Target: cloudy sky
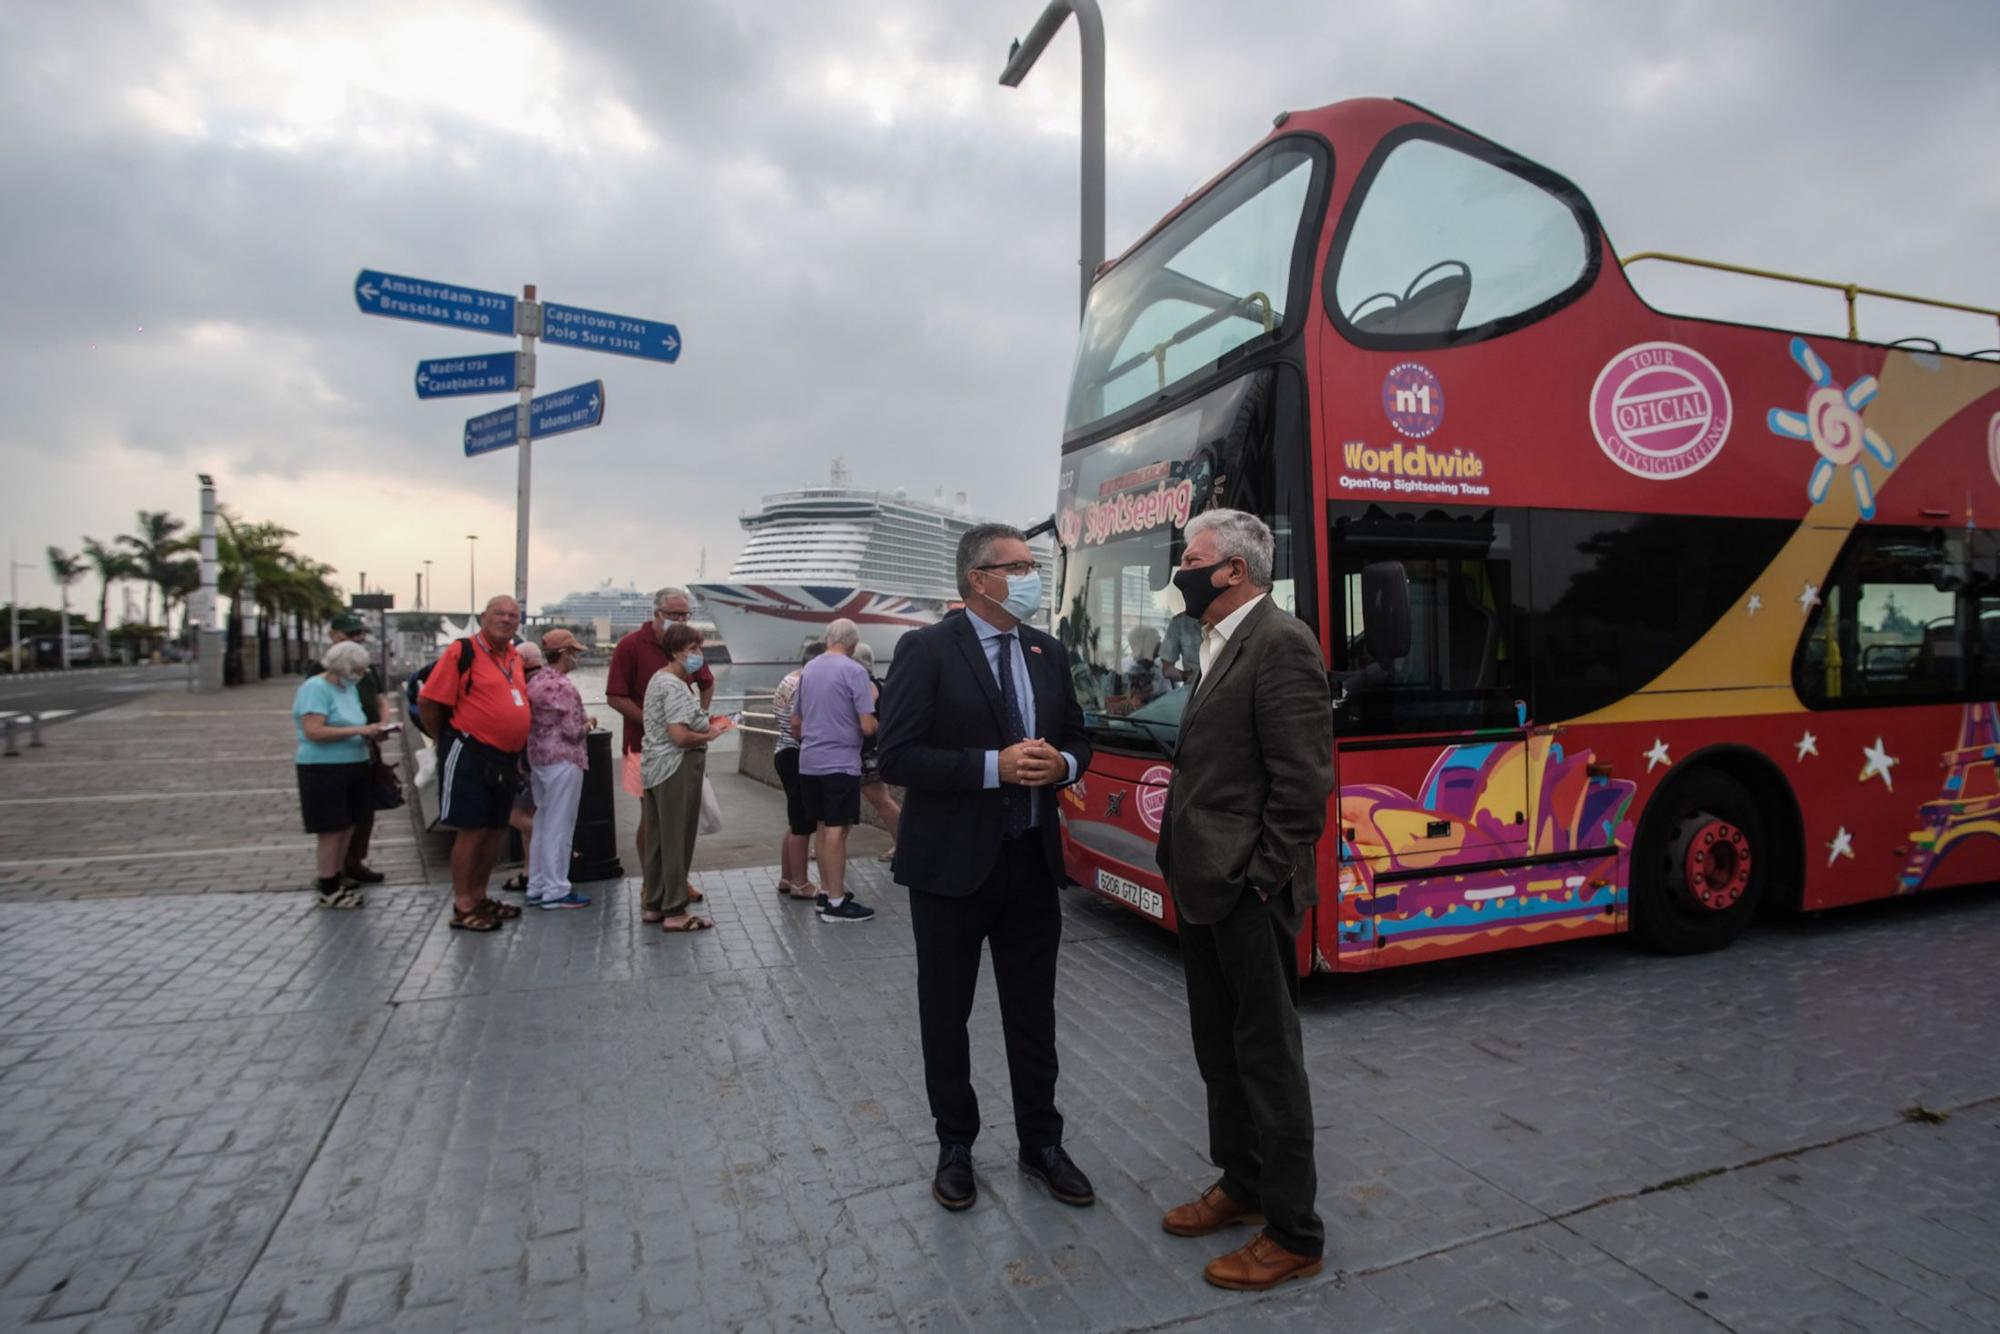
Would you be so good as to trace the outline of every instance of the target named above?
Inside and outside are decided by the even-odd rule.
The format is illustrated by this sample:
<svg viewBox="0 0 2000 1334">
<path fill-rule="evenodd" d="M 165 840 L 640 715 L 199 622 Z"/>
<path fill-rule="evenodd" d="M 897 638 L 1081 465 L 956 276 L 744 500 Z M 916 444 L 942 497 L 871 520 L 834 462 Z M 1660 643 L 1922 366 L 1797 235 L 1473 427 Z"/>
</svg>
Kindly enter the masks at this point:
<svg viewBox="0 0 2000 1334">
<path fill-rule="evenodd" d="M 675 367 L 563 349 L 542 353 L 544 389 L 600 376 L 608 387 L 606 424 L 536 448 L 532 602 L 609 578 L 647 585 L 723 572 L 742 541 L 735 517 L 769 491 L 822 479 L 841 455 L 858 485 L 969 492 L 976 511 L 1020 521 L 1048 512 L 1075 315 L 1078 54 L 1066 29 L 1021 89 L 996 86 L 1010 38 L 1027 31 L 1042 0 L 461 0 L 258 3 L 0 0 L 0 180 L 6 410 L 0 417 L 0 528 L 24 561 L 23 601 L 53 601 L 41 549 L 127 531 L 138 507 L 196 513 L 196 472 L 209 470 L 240 514 L 288 525 L 350 592 L 363 571 L 408 606 L 424 559 L 436 561 L 438 604 L 466 602 L 466 533 L 479 533 L 479 588 L 495 592 L 512 580 L 514 454 L 462 457 L 461 419 L 500 400 L 415 401 L 415 360 L 507 348 L 502 339 L 358 315 L 350 289 L 363 266 L 510 292 L 535 281 L 545 299 L 678 322 L 687 348 Z M 1665 248 L 2000 305 L 2000 181 L 1990 143 L 2000 112 L 2000 6 L 1990 1 L 1701 3 L 1102 0 L 1109 48 L 1109 240 L 1113 252 L 1265 133 L 1275 112 L 1365 95 L 1405 95 L 1565 172 L 1590 194 L 1619 250 Z M 1839 298 L 1647 277 L 1647 294 L 1678 308 L 1838 331 Z M 1960 351 L 1994 344 L 1993 325 L 1879 306 L 1864 312 L 1864 332 L 1933 334 Z"/>
</svg>

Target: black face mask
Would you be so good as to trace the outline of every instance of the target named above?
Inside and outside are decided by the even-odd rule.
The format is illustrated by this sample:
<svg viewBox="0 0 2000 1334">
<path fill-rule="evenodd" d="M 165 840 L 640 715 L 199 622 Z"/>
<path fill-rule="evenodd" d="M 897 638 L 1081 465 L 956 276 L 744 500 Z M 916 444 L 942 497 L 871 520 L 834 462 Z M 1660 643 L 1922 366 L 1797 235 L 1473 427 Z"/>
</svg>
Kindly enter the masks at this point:
<svg viewBox="0 0 2000 1334">
<path fill-rule="evenodd" d="M 1227 567 L 1229 558 L 1206 566 L 1176 570 L 1171 579 L 1182 596 L 1187 613 L 1199 620 L 1203 617 L 1210 606 L 1227 590 L 1212 584 L 1211 579 L 1216 572 Z"/>
</svg>

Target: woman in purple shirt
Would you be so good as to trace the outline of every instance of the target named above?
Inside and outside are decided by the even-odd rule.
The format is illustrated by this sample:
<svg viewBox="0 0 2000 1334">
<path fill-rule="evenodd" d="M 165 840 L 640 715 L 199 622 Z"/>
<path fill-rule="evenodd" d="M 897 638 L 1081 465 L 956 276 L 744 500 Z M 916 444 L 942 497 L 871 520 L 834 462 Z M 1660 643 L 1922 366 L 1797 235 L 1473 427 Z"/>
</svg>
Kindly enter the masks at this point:
<svg viewBox="0 0 2000 1334">
<path fill-rule="evenodd" d="M 576 686 L 568 679 L 582 653 L 582 644 L 566 629 L 552 629 L 542 636 L 541 645 L 546 661 L 545 669 L 528 676 L 526 690 L 532 721 L 526 748 L 536 812 L 536 833 L 531 845 L 527 901 L 550 911 L 589 906 L 589 898 L 574 891 L 568 877 L 576 815 L 588 759 L 585 740 L 592 726 Z"/>
</svg>

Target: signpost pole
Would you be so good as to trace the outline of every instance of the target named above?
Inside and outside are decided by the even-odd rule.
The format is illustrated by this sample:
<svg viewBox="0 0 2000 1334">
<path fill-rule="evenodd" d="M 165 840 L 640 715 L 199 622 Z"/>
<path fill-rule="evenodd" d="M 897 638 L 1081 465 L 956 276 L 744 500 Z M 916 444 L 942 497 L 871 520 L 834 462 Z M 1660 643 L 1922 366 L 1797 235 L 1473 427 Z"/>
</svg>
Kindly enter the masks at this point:
<svg viewBox="0 0 2000 1334">
<path fill-rule="evenodd" d="M 525 619 L 527 604 L 531 478 L 531 419 L 535 377 L 530 373 L 520 382 L 516 432 L 518 454 L 516 559 L 515 563 L 514 596 Z M 537 324 L 531 315 L 522 321 L 521 346 L 523 367 L 533 367 Z M 535 311 L 536 287 L 533 283 L 523 286 L 523 304 L 528 311 Z"/>
</svg>

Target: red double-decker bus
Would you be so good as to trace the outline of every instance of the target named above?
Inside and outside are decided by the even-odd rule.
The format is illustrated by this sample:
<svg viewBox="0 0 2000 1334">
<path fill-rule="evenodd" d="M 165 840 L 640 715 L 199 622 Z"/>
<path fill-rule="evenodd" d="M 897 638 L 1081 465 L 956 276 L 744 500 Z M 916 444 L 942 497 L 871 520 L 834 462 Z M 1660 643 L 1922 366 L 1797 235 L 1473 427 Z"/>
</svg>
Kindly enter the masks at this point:
<svg viewBox="0 0 2000 1334">
<path fill-rule="evenodd" d="M 1349 971 L 1629 930 L 1676 953 L 1726 945 L 1762 903 L 1821 908 L 2000 876 L 2000 366 L 1989 352 L 1965 356 L 1664 314 L 1637 296 L 1587 198 L 1562 176 L 1416 106 L 1369 99 L 1284 116 L 1268 138 L 1099 273 L 1088 302 L 1069 400 L 1056 520 L 1062 555 L 1053 612 L 1097 746 L 1090 772 L 1062 795 L 1067 866 L 1076 882 L 1172 929 L 1175 915 L 1153 849 L 1199 635 L 1170 590 L 1188 518 L 1216 505 L 1260 514 L 1277 538 L 1275 599 L 1318 631 L 1336 700 L 1338 790 L 1320 857 L 1320 903 L 1300 937 L 1301 970 Z"/>
</svg>

